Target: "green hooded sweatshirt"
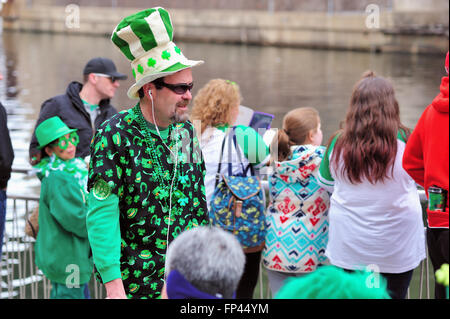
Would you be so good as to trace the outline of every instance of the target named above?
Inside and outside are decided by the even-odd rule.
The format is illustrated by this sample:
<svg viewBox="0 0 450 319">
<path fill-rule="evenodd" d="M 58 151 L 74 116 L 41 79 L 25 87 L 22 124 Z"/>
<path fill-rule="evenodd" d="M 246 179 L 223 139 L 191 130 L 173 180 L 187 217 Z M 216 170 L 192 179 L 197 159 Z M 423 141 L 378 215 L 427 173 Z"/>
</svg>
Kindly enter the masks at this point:
<svg viewBox="0 0 450 319">
<path fill-rule="evenodd" d="M 81 175 L 85 175 L 84 172 L 80 172 L 78 168 L 82 167 L 81 162 L 85 165 L 82 160 L 78 158 L 68 161 L 52 158 L 49 163 L 43 163 L 38 171 L 38 176 L 41 180 L 41 189 L 39 205 L 39 229 L 35 245 L 35 261 L 37 266 L 50 281 L 76 287 L 89 281 L 93 271 L 93 262 L 90 256 L 90 245 L 87 237 L 86 220 L 87 208 L 86 193 L 81 184 Z M 45 164 L 49 164 L 43 169 Z"/>
</svg>

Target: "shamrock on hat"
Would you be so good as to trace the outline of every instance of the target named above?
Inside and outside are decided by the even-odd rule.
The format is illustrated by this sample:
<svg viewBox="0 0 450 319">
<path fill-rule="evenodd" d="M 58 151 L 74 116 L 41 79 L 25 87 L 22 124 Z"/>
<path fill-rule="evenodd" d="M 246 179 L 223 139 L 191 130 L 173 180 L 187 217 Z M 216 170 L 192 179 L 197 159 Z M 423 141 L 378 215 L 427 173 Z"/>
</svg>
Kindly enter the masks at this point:
<svg viewBox="0 0 450 319">
<path fill-rule="evenodd" d="M 205 61 L 195 61 L 187 59 L 173 41 L 173 27 L 169 13 L 163 8 L 157 7 L 144 10 L 129 16 L 125 18 L 118 24 L 113 32 L 111 40 L 131 62 L 132 72 L 135 79 L 136 83 L 129 88 L 128 95 L 131 99 L 139 99 L 138 90 L 145 84 L 154 80 L 203 63 Z"/>
</svg>

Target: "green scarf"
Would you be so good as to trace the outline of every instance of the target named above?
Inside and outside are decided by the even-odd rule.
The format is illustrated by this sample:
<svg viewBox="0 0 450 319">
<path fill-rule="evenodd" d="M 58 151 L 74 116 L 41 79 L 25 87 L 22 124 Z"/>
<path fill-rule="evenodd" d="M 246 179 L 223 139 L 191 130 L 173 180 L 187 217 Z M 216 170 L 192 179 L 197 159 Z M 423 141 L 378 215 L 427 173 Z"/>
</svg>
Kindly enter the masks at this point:
<svg viewBox="0 0 450 319">
<path fill-rule="evenodd" d="M 52 156 L 46 157 L 40 161 L 37 165 L 33 166 L 33 170 L 36 174 L 38 178 L 42 181 L 43 178 L 48 177 L 51 171 L 63 171 L 72 176 L 76 179 L 83 191 L 87 194 L 87 189 L 88 171 L 86 163 L 80 157 L 76 157 L 70 160 L 63 160 L 53 154 Z"/>
</svg>

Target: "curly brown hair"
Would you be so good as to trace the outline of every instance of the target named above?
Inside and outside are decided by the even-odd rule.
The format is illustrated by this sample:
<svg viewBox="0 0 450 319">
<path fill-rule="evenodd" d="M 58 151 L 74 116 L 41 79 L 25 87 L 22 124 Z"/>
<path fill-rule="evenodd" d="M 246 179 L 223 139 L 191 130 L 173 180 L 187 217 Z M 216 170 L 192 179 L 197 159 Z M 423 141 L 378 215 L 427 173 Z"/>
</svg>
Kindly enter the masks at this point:
<svg viewBox="0 0 450 319">
<path fill-rule="evenodd" d="M 240 105 L 242 99 L 239 87 L 237 84 L 228 80 L 220 79 L 212 79 L 205 86 L 200 89 L 194 99 L 190 119 L 197 131 L 201 135 L 207 127 L 222 125 L 226 124 L 231 125 L 233 109 L 234 108 Z"/>
</svg>

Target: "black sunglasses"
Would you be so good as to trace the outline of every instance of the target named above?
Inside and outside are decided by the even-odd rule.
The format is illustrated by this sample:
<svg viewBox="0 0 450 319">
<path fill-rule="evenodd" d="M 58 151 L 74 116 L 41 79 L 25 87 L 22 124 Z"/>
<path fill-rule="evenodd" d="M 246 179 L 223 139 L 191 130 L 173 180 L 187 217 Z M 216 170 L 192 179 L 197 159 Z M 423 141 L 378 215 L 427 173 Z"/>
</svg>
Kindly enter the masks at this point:
<svg viewBox="0 0 450 319">
<path fill-rule="evenodd" d="M 154 83 L 157 89 L 159 89 L 163 87 L 165 87 L 169 89 L 175 93 L 179 95 L 181 95 L 185 94 L 188 90 L 191 91 L 193 87 L 193 83 L 188 83 L 190 84 L 185 83 L 175 84 L 168 84 L 161 80 L 159 80 L 154 81 Z"/>
<path fill-rule="evenodd" d="M 119 80 L 119 78 L 115 76 L 111 76 L 106 74 L 98 73 L 94 73 L 96 76 L 105 77 L 109 79 L 112 83 L 114 83 Z"/>
<path fill-rule="evenodd" d="M 119 80 L 118 78 L 114 76 L 109 76 L 111 77 L 108 77 L 112 83 L 114 83 Z"/>
</svg>

